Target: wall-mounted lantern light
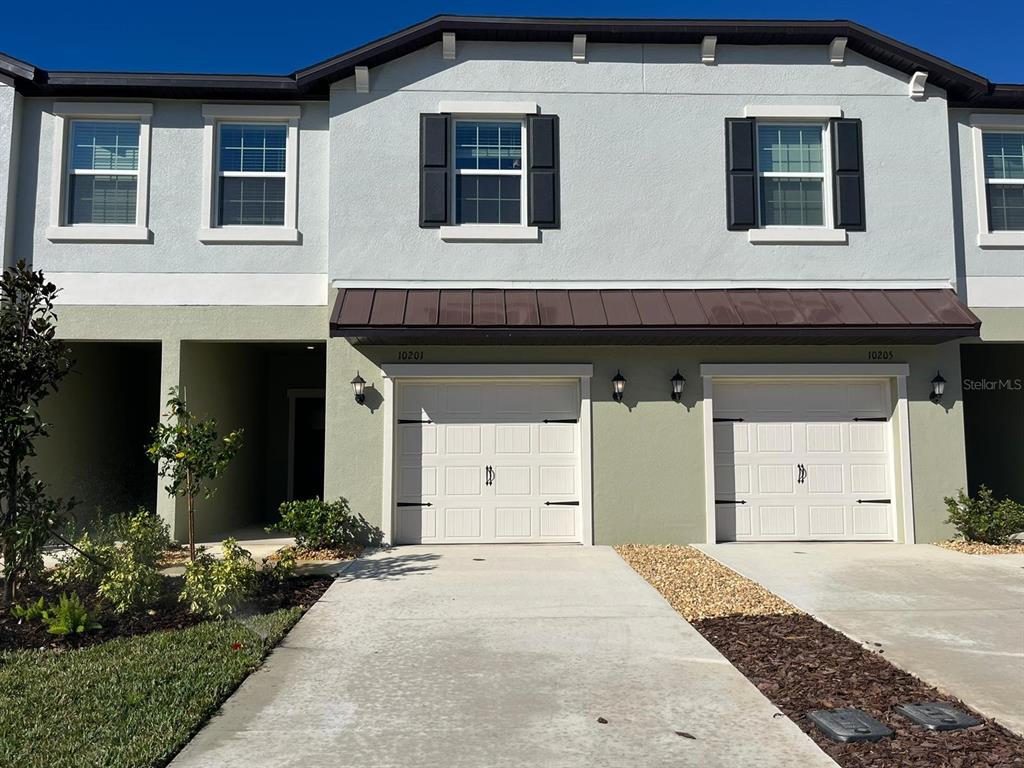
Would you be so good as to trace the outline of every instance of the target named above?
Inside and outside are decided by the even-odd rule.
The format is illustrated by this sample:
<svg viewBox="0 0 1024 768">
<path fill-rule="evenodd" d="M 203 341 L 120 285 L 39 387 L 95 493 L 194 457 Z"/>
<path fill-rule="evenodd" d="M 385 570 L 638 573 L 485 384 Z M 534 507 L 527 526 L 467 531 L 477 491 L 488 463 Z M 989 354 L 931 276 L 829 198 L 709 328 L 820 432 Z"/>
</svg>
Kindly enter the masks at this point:
<svg viewBox="0 0 1024 768">
<path fill-rule="evenodd" d="M 681 402 L 684 387 L 686 380 L 677 369 L 676 373 L 670 378 L 671 386 L 671 397 L 676 402 Z"/>
<path fill-rule="evenodd" d="M 943 397 L 946 381 L 938 371 L 936 375 L 931 381 L 932 391 L 930 395 L 931 402 L 938 404 Z"/>
<path fill-rule="evenodd" d="M 622 402 L 624 390 L 627 382 L 626 378 L 622 375 L 621 371 L 617 371 L 616 375 L 612 379 L 613 390 L 612 395 L 613 399 L 617 402 Z"/>
<path fill-rule="evenodd" d="M 365 387 L 366 383 L 357 370 L 355 378 L 351 382 L 353 389 L 355 401 L 359 404 L 363 404 L 365 401 Z"/>
</svg>

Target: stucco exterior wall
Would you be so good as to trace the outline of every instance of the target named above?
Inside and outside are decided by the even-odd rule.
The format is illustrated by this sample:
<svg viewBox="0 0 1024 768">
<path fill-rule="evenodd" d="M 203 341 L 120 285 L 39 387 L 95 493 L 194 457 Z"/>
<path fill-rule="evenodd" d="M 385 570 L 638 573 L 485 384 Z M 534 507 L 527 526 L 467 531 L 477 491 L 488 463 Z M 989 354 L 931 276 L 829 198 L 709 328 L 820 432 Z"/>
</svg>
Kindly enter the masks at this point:
<svg viewBox="0 0 1024 768">
<path fill-rule="evenodd" d="M 588 45 L 586 64 L 572 63 L 567 44 L 464 43 L 453 62 L 442 59 L 439 44 L 370 70 L 370 94 L 356 94 L 351 80 L 336 83 L 330 97 L 331 148 L 330 277 L 347 282 L 383 280 L 415 281 L 760 280 L 819 281 L 870 280 L 953 280 L 955 275 L 946 100 L 935 88 L 924 102 L 908 99 L 907 78 L 849 52 L 845 66 L 829 65 L 826 47 L 720 46 L 716 66 L 701 65 L 697 46 Z M 535 100 L 543 113 L 559 115 L 561 229 L 543 231 L 541 243 L 454 243 L 441 241 L 437 230 L 418 228 L 418 114 L 437 111 L 440 100 Z M 836 105 L 863 122 L 867 232 L 850 232 L 847 245 L 751 245 L 745 233 L 726 230 L 724 119 L 743 116 L 744 106 L 753 104 Z"/>
<path fill-rule="evenodd" d="M 16 251 L 46 272 L 171 273 L 267 273 L 322 274 L 327 272 L 328 127 L 327 105 L 322 102 L 303 102 L 299 128 L 297 218 L 302 241 L 298 244 L 203 244 L 198 238 L 201 219 L 203 118 L 202 102 L 138 99 L 153 104 L 150 175 L 149 227 L 153 234 L 151 243 L 50 242 L 46 237 L 51 205 L 53 134 L 52 99 L 26 98 L 24 104 L 22 155 L 18 196 Z"/>
<path fill-rule="evenodd" d="M 1000 114 L 987 112 L 979 113 L 963 109 L 954 109 L 949 112 L 950 130 L 950 143 L 953 163 L 951 177 L 954 205 L 958 204 L 962 215 L 957 221 L 957 257 L 961 279 L 961 294 L 972 308 L 1016 307 L 1021 316 L 1016 322 L 1022 328 L 1014 338 L 1024 341 L 1024 247 L 979 247 L 978 234 L 981 229 L 977 177 L 980 172 L 975 160 L 970 120 L 972 114 Z M 989 333 L 983 324 L 982 336 L 988 339 Z"/>
<path fill-rule="evenodd" d="M 20 153 L 19 146 L 22 97 L 16 91 L 14 87 L 0 79 L 0 261 L 5 267 L 13 262 L 14 215 L 16 198 L 18 169 Z"/>
<path fill-rule="evenodd" d="M 691 542 L 705 541 L 704 445 L 699 368 L 702 363 L 865 363 L 868 348 L 836 346 L 634 347 L 552 347 L 476 346 L 418 348 L 428 363 L 593 363 L 592 389 L 593 522 L 595 544 Z M 916 541 L 927 542 L 949 537 L 942 498 L 966 484 L 958 347 L 955 343 L 929 347 L 885 347 L 893 353 L 892 361 L 910 364 L 908 383 L 912 475 Z M 379 365 L 398 361 L 399 347 L 353 347 L 343 339 L 332 339 L 328 344 L 327 394 L 326 497 L 346 496 L 355 510 L 377 525 L 381 523 L 383 456 L 382 382 Z M 930 380 L 939 369 L 949 381 L 943 406 L 929 402 Z M 669 399 L 669 379 L 677 367 L 688 380 L 682 405 Z M 612 401 L 609 382 L 619 368 L 629 378 L 624 405 Z M 354 403 L 349 382 L 358 370 L 368 383 L 366 407 Z"/>
</svg>

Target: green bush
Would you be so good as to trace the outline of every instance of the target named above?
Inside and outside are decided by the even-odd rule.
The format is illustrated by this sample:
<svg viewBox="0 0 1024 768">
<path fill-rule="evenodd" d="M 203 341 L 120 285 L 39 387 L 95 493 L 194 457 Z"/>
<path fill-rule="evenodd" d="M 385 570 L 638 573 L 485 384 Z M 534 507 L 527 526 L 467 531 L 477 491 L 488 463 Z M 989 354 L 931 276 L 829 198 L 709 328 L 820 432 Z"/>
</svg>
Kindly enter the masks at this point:
<svg viewBox="0 0 1024 768">
<path fill-rule="evenodd" d="M 221 619 L 233 613 L 239 605 L 252 596 L 259 585 L 259 570 L 249 552 L 241 548 L 233 538 L 227 538 L 222 544 L 222 558 L 216 558 L 205 551 L 197 554 L 196 559 L 186 565 L 183 587 L 178 599 L 189 604 L 189 610 L 194 613 L 214 618 Z"/>
<path fill-rule="evenodd" d="M 281 530 L 296 538 L 297 547 L 319 550 L 352 551 L 368 546 L 379 546 L 384 538 L 379 528 L 370 524 L 362 516 L 352 512 L 346 499 L 342 498 L 329 502 L 316 499 L 284 502 L 279 507 L 280 521 L 267 530 Z"/>
<path fill-rule="evenodd" d="M 25 621 L 40 621 L 45 610 L 45 603 L 44 599 L 41 595 L 36 602 L 27 602 L 23 605 L 16 604 L 12 606 L 11 611 L 12 615 L 19 620 L 19 623 Z"/>
<path fill-rule="evenodd" d="M 995 499 L 990 489 L 982 485 L 974 498 L 967 496 L 962 488 L 955 497 L 948 497 L 944 499 L 948 512 L 947 523 L 952 524 L 965 540 L 994 544 L 1006 543 L 1013 534 L 1024 531 L 1024 505 L 1008 498 Z"/>
<path fill-rule="evenodd" d="M 115 515 L 98 521 L 92 533 L 83 533 L 75 543 L 76 550 L 72 550 L 51 573 L 50 580 L 55 586 L 93 592 L 109 601 L 118 613 L 137 611 L 151 606 L 159 599 L 163 583 L 157 565 L 163 553 L 171 544 L 167 526 L 154 514 L 141 508 L 134 513 Z"/>
<path fill-rule="evenodd" d="M 277 559 L 272 561 L 268 558 L 264 558 L 259 573 L 260 588 L 272 588 L 280 585 L 289 578 L 293 576 L 297 565 L 297 553 L 293 547 L 287 547 L 280 550 L 277 554 Z"/>
<path fill-rule="evenodd" d="M 102 628 L 92 618 L 76 592 L 70 595 L 62 594 L 58 603 L 51 605 L 41 612 L 41 620 L 46 625 L 48 633 L 65 638 L 81 635 L 88 631 Z"/>
</svg>

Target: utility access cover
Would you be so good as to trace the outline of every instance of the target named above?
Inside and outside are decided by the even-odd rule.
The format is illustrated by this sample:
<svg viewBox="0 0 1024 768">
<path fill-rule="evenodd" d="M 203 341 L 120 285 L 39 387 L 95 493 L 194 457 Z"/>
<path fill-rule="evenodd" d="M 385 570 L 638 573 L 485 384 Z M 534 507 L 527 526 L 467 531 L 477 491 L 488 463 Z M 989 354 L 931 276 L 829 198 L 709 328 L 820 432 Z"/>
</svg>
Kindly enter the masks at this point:
<svg viewBox="0 0 1024 768">
<path fill-rule="evenodd" d="M 981 720 L 945 702 L 925 702 L 916 704 L 900 704 L 895 707 L 896 711 L 913 722 L 926 728 L 936 731 L 946 731 L 972 727 L 982 724 Z"/>
<path fill-rule="evenodd" d="M 834 741 L 845 742 L 876 741 L 893 735 L 893 731 L 880 722 L 861 710 L 853 708 L 839 708 L 841 709 L 825 710 L 821 709 L 808 712 L 808 716 L 816 726 Z"/>
</svg>

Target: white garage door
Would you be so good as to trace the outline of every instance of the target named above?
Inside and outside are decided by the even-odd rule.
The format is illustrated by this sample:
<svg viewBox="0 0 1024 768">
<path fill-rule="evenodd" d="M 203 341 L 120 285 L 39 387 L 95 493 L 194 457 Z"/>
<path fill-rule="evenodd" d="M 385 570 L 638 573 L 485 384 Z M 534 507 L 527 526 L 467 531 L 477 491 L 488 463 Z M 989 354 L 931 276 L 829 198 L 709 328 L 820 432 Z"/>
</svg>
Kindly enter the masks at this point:
<svg viewBox="0 0 1024 768">
<path fill-rule="evenodd" d="M 891 414 L 889 383 L 875 380 L 831 381 L 752 381 L 726 380 L 713 383 L 714 465 L 717 538 L 721 540 L 890 540 L 894 539 Z"/>
<path fill-rule="evenodd" d="M 581 542 L 579 387 L 577 380 L 544 381 L 411 382 L 398 385 L 395 469 L 395 541 L 399 543 Z"/>
</svg>

